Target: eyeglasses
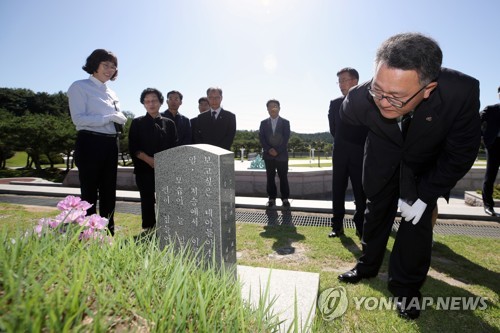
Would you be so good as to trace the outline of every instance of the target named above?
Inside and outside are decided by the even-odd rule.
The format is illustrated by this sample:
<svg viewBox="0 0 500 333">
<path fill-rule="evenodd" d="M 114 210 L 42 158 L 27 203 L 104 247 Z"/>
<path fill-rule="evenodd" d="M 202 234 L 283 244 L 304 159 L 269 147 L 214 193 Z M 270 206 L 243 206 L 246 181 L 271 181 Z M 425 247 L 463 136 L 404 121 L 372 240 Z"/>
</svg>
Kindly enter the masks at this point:
<svg viewBox="0 0 500 333">
<path fill-rule="evenodd" d="M 367 89 L 370 94 L 373 98 L 381 101 L 384 97 L 387 101 L 389 103 L 395 107 L 398 108 L 402 108 L 406 105 L 414 98 L 424 89 L 427 87 L 425 86 L 424 86 L 418 90 L 415 94 L 405 101 L 401 101 L 398 99 L 391 97 L 385 95 L 381 93 L 375 91 L 370 88 Z"/>
<path fill-rule="evenodd" d="M 110 63 L 102 62 L 100 64 L 105 68 L 103 69 L 108 70 L 110 69 L 114 71 L 118 70 L 117 69 L 117 68 L 114 64 Z"/>
</svg>

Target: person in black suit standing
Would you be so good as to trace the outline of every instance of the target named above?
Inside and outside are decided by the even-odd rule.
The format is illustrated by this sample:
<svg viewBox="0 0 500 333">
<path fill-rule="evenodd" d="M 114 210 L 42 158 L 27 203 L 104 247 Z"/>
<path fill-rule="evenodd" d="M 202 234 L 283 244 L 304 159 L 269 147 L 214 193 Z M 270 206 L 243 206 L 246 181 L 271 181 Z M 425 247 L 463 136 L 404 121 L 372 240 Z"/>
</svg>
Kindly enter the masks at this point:
<svg viewBox="0 0 500 333">
<path fill-rule="evenodd" d="M 168 109 L 161 114 L 162 116 L 172 120 L 175 123 L 177 131 L 177 141 L 176 146 L 188 145 L 192 143 L 192 132 L 190 119 L 183 115 L 179 113 L 179 109 L 182 104 L 183 96 L 179 91 L 174 90 L 167 93 L 167 101 Z"/>
<path fill-rule="evenodd" d="M 493 191 L 494 183 L 496 179 L 500 165 L 500 103 L 488 106 L 480 112 L 481 125 L 483 142 L 485 146 L 487 155 L 487 162 L 482 191 L 482 196 L 485 213 L 492 216 L 500 216 L 494 209 Z M 498 89 L 499 97 L 500 99 L 500 86 Z"/>
<path fill-rule="evenodd" d="M 200 97 L 198 101 L 198 109 L 200 114 L 202 113 L 210 110 L 210 107 L 209 102 L 207 97 Z M 197 117 L 193 117 L 195 118 L 190 119 L 191 128 L 192 132 L 192 143 L 197 143 L 196 140 L 196 129 L 197 129 L 196 125 Z"/>
<path fill-rule="evenodd" d="M 221 107 L 222 97 L 222 89 L 217 87 L 212 87 L 207 89 L 207 96 L 210 106 L 210 112 L 204 112 L 198 115 L 196 123 L 195 140 L 196 143 L 200 143 L 209 144 L 223 148 L 227 150 L 231 150 L 231 146 L 233 142 L 236 132 L 236 118 L 234 114 L 229 111 L 225 110 Z"/>
<path fill-rule="evenodd" d="M 406 319 L 416 319 L 420 316 L 421 300 L 420 289 L 424 283 L 431 262 L 432 234 L 432 214 L 439 196 L 446 196 L 455 185 L 469 170 L 477 157 L 480 141 L 479 98 L 479 81 L 455 70 L 441 68 L 442 51 L 433 39 L 418 33 L 404 33 L 389 37 L 378 49 L 375 61 L 375 73 L 372 80 L 351 89 L 341 107 L 340 113 L 343 121 L 353 125 L 366 125 L 369 129 L 365 149 L 363 172 L 363 186 L 368 199 L 362 239 L 362 254 L 354 268 L 338 277 L 341 282 L 356 283 L 363 279 L 376 276 L 380 268 L 399 205 L 402 218 L 390 257 L 388 277 L 388 288 L 395 298 L 398 315 Z"/>
<path fill-rule="evenodd" d="M 153 231 L 156 225 L 155 202 L 155 167 L 154 154 L 176 146 L 178 140 L 176 127 L 174 121 L 166 117 L 162 117 L 159 110 L 164 101 L 164 97 L 160 91 L 154 88 L 146 88 L 141 94 L 140 101 L 144 106 L 147 114 L 133 119 L 129 131 L 129 149 L 134 165 L 134 172 L 137 186 L 139 190 L 141 201 L 141 209 L 142 227 L 145 232 Z"/>
<path fill-rule="evenodd" d="M 269 200 L 266 206 L 270 208 L 274 207 L 277 196 L 277 189 L 275 181 L 276 171 L 280 181 L 280 191 L 283 207 L 287 208 L 290 207 L 289 198 L 290 190 L 287 176 L 288 172 L 288 143 L 290 136 L 290 125 L 289 121 L 279 116 L 280 108 L 280 104 L 278 100 L 272 99 L 265 103 L 270 117 L 265 119 L 260 123 L 259 132 L 259 138 L 263 151 L 263 158 L 265 162 L 267 181 L 267 192 Z"/>
<path fill-rule="evenodd" d="M 334 139 L 334 144 L 332 156 L 333 165 L 332 182 L 332 193 L 333 215 L 331 222 L 332 231 L 327 237 L 339 237 L 344 235 L 344 228 L 343 223 L 345 212 L 345 195 L 349 177 L 351 182 L 355 205 L 355 210 L 353 218 L 356 228 L 356 234 L 361 238 L 363 229 L 364 213 L 366 206 L 366 198 L 362 186 L 362 167 L 363 163 L 364 147 L 368 130 L 366 126 L 355 126 L 343 123 L 340 118 L 339 110 L 342 103 L 350 88 L 358 84 L 359 76 L 358 72 L 353 68 L 344 68 L 337 72 L 338 81 L 341 92 L 343 96 L 331 101 L 328 115 L 330 131 Z"/>
</svg>

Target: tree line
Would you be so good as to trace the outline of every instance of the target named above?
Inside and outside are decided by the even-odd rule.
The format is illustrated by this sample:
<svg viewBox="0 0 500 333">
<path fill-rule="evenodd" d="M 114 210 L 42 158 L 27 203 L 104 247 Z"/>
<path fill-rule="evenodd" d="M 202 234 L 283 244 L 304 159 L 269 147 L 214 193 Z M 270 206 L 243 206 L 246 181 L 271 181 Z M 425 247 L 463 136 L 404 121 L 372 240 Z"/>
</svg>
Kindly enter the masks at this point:
<svg viewBox="0 0 500 333">
<path fill-rule="evenodd" d="M 57 164 L 62 163 L 62 155 L 71 157 L 76 138 L 76 129 L 70 118 L 67 94 L 61 91 L 57 93 L 35 92 L 29 89 L 15 88 L 0 88 L 0 168 L 5 169 L 6 161 L 18 151 L 25 151 L 27 155 L 26 167 L 30 168 L 34 166 L 38 170 L 42 170 L 42 165 L 47 164 L 52 168 Z M 330 133 L 301 134 L 292 132 L 289 144 L 289 148 L 292 154 L 307 154 L 311 148 L 325 152 L 331 151 L 332 145 L 332 139 Z M 245 154 L 252 152 L 261 153 L 261 148 L 258 137 L 258 131 L 239 130 L 236 134 L 232 147 L 235 156 L 240 156 L 240 149 L 245 147 Z M 120 137 L 120 156 L 125 164 L 128 151 L 128 130 L 134 115 L 131 111 L 123 111 L 128 119 L 123 133 Z M 66 169 L 72 168 L 71 159 L 67 158 L 66 163 Z"/>
</svg>

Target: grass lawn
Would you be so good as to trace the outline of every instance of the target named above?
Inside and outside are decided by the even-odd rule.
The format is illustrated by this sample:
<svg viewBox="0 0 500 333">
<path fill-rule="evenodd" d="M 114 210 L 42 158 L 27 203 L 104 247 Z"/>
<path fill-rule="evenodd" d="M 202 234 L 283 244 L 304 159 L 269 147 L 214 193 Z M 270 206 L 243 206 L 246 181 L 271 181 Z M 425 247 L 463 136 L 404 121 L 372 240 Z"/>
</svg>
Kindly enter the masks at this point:
<svg viewBox="0 0 500 333">
<path fill-rule="evenodd" d="M 326 238 L 330 228 L 320 227 L 308 227 L 270 226 L 237 222 L 237 250 L 239 255 L 238 264 L 244 265 L 313 272 L 320 273 L 320 293 L 326 289 L 342 286 L 346 289 L 349 299 L 349 307 L 344 315 L 331 321 L 324 321 L 318 310 L 312 332 L 499 332 L 500 328 L 499 296 L 500 292 L 500 244 L 497 239 L 481 238 L 462 236 L 435 235 L 431 268 L 426 282 L 422 290 L 423 296 L 482 297 L 486 298 L 487 309 L 481 310 L 458 310 L 450 311 L 438 310 L 435 305 L 425 309 L 417 321 L 407 322 L 397 317 L 395 311 L 382 309 L 369 310 L 365 308 L 356 309 L 355 303 L 350 299 L 365 297 L 390 297 L 386 287 L 388 257 L 394 240 L 391 236 L 388 246 L 387 254 L 379 276 L 356 285 L 340 284 L 337 280 L 338 274 L 352 268 L 361 252 L 361 245 L 351 228 L 346 230 L 347 237 L 341 240 Z M 51 208 L 30 207 L 0 203 L 0 228 L 5 228 L 12 234 L 32 227 L 40 217 L 55 216 L 56 210 Z M 140 234 L 140 217 L 132 214 L 116 214 L 117 238 Z M 278 255 L 280 248 L 293 248 L 292 254 Z M 0 309 L 0 321 L 2 313 L 6 314 L 6 309 Z M 0 282 L 0 296 L 2 291 Z"/>
</svg>

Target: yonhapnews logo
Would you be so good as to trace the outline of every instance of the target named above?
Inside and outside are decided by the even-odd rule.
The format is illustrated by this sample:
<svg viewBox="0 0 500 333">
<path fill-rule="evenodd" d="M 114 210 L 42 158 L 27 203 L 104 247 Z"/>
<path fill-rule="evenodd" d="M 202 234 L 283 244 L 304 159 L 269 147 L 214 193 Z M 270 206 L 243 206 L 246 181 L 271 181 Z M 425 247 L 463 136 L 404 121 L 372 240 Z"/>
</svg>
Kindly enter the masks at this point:
<svg viewBox="0 0 500 333">
<path fill-rule="evenodd" d="M 407 306 L 421 310 L 428 308 L 432 308 L 439 311 L 460 311 L 467 310 L 471 311 L 480 310 L 485 310 L 488 306 L 486 298 L 478 296 L 463 297 L 447 296 L 440 296 L 436 297 L 424 297 L 420 300 L 414 299 L 410 300 Z M 328 288 L 321 293 L 317 301 L 317 306 L 322 316 L 325 321 L 330 321 L 343 315 L 346 311 L 349 305 L 349 301 L 346 289 L 341 286 L 333 288 Z M 363 309 L 368 311 L 379 310 L 395 310 L 398 297 L 363 297 L 353 297 L 354 309 L 359 310 Z"/>
<path fill-rule="evenodd" d="M 317 305 L 322 317 L 326 321 L 330 321 L 341 316 L 346 312 L 348 305 L 348 301 L 347 292 L 345 288 L 340 286 L 333 288 L 329 288 L 323 291 L 318 298 Z"/>
</svg>

